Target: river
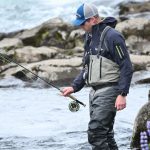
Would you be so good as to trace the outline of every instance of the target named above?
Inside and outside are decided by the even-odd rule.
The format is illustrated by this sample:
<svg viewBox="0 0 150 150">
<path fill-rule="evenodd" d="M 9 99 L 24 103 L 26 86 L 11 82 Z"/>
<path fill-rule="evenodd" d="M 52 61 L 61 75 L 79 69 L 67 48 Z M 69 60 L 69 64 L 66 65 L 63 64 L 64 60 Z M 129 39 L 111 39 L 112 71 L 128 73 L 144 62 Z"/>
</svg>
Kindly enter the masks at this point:
<svg viewBox="0 0 150 150">
<path fill-rule="evenodd" d="M 59 91 L 53 88 L 35 88 L 20 86 L 16 87 L 4 88 L 0 88 L 0 150 L 65 150 L 90 150 L 90 146 L 87 141 L 87 134 L 86 132 L 89 119 L 88 100 L 88 93 L 91 88 L 84 88 L 79 92 L 74 95 L 80 100 L 87 104 L 85 108 L 81 106 L 79 111 L 74 113 L 70 112 L 68 108 L 68 104 L 70 101 L 70 99 L 63 97 L 59 95 Z M 133 126 L 135 118 L 138 112 L 142 105 L 146 103 L 148 99 L 148 92 L 150 88 L 150 84 L 137 85 L 133 84 L 131 87 L 130 92 L 127 99 L 127 108 L 124 110 L 117 113 L 115 124 L 115 137 L 120 150 L 125 150 L 129 149 Z M 20 81 L 20 85 L 24 83 Z M 16 84 L 17 82 L 20 80 L 16 80 Z"/>
</svg>

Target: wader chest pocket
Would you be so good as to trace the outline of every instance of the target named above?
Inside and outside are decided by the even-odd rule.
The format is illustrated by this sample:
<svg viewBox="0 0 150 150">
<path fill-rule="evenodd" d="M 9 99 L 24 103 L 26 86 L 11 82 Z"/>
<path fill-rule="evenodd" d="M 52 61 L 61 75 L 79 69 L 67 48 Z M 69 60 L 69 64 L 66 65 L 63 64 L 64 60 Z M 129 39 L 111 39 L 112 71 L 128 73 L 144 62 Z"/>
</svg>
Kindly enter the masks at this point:
<svg viewBox="0 0 150 150">
<path fill-rule="evenodd" d="M 102 77 L 102 58 L 100 55 L 98 59 L 97 55 L 90 55 L 90 62 L 89 69 L 88 82 L 89 84 L 98 82 Z"/>
<path fill-rule="evenodd" d="M 120 71 L 119 70 L 119 66 L 117 64 L 110 60 L 102 56 L 99 56 L 99 57 L 96 55 L 90 55 L 90 60 L 88 74 L 88 84 L 93 86 L 102 84 L 110 82 L 117 82 L 119 78 Z"/>
</svg>

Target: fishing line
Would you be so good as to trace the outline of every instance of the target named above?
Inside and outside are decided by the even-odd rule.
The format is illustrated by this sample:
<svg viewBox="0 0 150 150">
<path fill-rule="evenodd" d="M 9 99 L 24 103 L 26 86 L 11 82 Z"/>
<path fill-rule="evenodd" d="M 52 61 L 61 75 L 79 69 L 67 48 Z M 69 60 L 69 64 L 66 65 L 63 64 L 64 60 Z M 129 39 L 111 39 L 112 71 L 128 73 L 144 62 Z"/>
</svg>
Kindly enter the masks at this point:
<svg viewBox="0 0 150 150">
<path fill-rule="evenodd" d="M 34 83 L 35 81 L 37 78 L 38 77 L 35 77 L 31 75 L 31 76 L 26 72 L 22 70 L 21 71 L 27 79 L 29 79 L 33 81 Z M 9 63 L 14 63 L 1 56 L 0 57 L 3 58 L 2 60 L 4 64 L 6 62 Z M 43 86 L 39 85 L 37 85 L 41 88 L 43 88 Z M 26 80 L 25 78 L 24 80 Z M 30 72 L 29 71 L 29 73 L 30 73 Z"/>
<path fill-rule="evenodd" d="M 22 65 L 18 63 L 14 60 L 9 58 L 8 56 L 1 53 L 0 52 L 0 57 L 4 60 L 6 60 L 8 62 L 12 63 L 12 62 L 17 65 L 21 67 L 26 71 L 30 73 L 41 80 L 45 82 L 48 86 L 52 86 L 54 88 L 58 90 L 62 93 L 62 90 L 53 84 L 44 79 L 33 72 L 26 68 Z M 80 109 L 78 107 L 80 106 L 75 106 L 75 104 L 80 104 L 85 107 L 86 105 L 82 102 L 78 100 L 74 96 L 70 95 L 67 96 L 76 102 L 72 103 L 72 105 L 69 105 L 69 109 L 72 109 L 74 111 L 79 111 L 75 109 Z M 22 73 L 26 76 L 27 76 L 25 72 Z M 34 79 L 30 78 L 31 79 L 35 81 Z"/>
</svg>

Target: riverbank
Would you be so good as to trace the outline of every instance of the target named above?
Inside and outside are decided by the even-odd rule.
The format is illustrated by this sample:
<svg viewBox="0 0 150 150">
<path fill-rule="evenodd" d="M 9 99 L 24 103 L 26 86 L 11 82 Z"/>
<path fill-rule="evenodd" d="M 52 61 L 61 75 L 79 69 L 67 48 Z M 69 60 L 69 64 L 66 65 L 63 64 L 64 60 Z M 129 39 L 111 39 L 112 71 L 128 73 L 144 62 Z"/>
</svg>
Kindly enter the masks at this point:
<svg viewBox="0 0 150 150">
<path fill-rule="evenodd" d="M 84 32 L 66 23 L 60 18 L 56 18 L 48 20 L 41 25 L 31 29 L 18 31 L 9 33 L 0 33 L 0 45 L 1 53 L 6 54 L 11 58 L 22 64 L 25 67 L 47 80 L 59 85 L 69 85 L 74 78 L 79 72 L 82 66 L 83 45 L 83 41 L 82 37 Z M 138 10 L 139 3 L 134 3 L 120 4 L 120 20 L 118 17 L 118 23 L 116 29 L 124 35 L 134 69 L 135 72 L 143 70 L 150 71 L 150 40 L 149 36 L 150 28 L 150 19 L 145 18 L 140 16 L 133 18 L 126 18 L 121 21 L 122 15 L 126 15 L 128 9 L 128 14 L 131 14 L 140 13 L 140 11 L 147 12 L 147 5 L 149 5 L 149 2 L 143 2 L 141 6 L 145 6 L 145 11 L 144 11 L 144 7 Z M 14 64 L 10 63 L 6 61 L 2 61 L 1 57 L 0 69 L 1 79 L 6 78 L 10 76 L 15 76 L 15 77 L 23 80 L 27 80 L 25 75 L 22 73 L 23 69 Z M 141 83 L 145 81 L 150 84 L 150 79 L 146 77 Z M 28 73 L 26 72 L 26 75 L 33 77 Z M 136 8 L 135 12 L 130 10 L 134 10 L 134 6 Z"/>
</svg>

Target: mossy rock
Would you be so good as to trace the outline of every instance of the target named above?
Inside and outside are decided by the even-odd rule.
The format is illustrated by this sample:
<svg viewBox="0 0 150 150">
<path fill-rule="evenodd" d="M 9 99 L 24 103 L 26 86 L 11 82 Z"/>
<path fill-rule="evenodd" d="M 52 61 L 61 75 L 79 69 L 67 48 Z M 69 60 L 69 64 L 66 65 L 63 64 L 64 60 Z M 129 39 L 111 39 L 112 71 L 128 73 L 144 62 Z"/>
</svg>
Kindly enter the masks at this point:
<svg viewBox="0 0 150 150">
<path fill-rule="evenodd" d="M 142 29 L 137 29 L 136 26 L 133 30 L 133 28 L 129 29 L 131 28 L 125 28 L 122 32 L 124 36 L 126 39 L 130 36 L 133 35 L 138 37 L 142 37 L 144 39 L 150 40 L 150 35 L 149 37 L 150 29 L 150 23 L 146 24 L 145 24 Z"/>
<path fill-rule="evenodd" d="M 140 150 L 140 132 L 146 131 L 147 130 L 146 125 L 147 121 L 150 121 L 150 108 L 149 110 L 150 106 L 150 102 L 149 102 L 145 104 L 140 110 L 136 118 L 134 125 L 133 133 L 132 135 L 131 148 L 139 148 Z"/>
<path fill-rule="evenodd" d="M 119 13 L 120 15 L 125 14 L 125 15 L 130 14 L 143 12 L 147 12 L 150 11 L 150 2 L 149 1 L 147 2 L 135 2 L 121 3 L 120 8 L 120 12 Z"/>
</svg>

